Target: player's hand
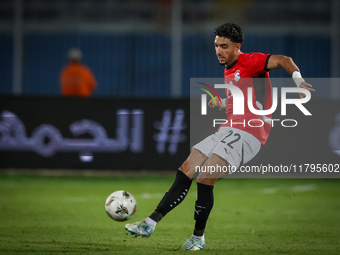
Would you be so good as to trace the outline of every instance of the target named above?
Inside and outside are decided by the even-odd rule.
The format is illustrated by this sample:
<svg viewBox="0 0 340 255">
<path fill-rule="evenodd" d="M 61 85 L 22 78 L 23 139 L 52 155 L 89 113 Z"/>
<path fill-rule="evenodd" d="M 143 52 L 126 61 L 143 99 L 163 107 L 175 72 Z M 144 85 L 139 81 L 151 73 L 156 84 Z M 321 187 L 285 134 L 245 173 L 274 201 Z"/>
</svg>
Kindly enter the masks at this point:
<svg viewBox="0 0 340 255">
<path fill-rule="evenodd" d="M 305 82 L 301 82 L 301 83 L 299 87 L 299 88 L 308 89 L 306 90 L 314 92 L 316 90 L 312 88 L 312 85 Z M 299 93 L 300 97 L 301 98 L 303 98 L 307 96 L 303 93 Z"/>
<path fill-rule="evenodd" d="M 217 97 L 214 97 L 215 100 L 217 104 L 216 106 L 215 103 L 213 99 L 212 99 L 208 102 L 208 106 L 212 108 L 217 107 L 219 107 L 219 110 L 223 109 L 222 108 L 222 106 L 221 106 L 219 101 Z"/>
</svg>

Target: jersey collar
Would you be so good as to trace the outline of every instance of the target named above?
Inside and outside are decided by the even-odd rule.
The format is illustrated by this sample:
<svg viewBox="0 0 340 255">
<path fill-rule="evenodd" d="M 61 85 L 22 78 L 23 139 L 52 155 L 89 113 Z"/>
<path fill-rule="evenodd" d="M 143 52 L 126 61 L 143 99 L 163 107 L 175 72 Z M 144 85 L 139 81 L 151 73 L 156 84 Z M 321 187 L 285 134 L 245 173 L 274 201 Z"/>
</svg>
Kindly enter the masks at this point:
<svg viewBox="0 0 340 255">
<path fill-rule="evenodd" d="M 229 70 L 235 66 L 238 61 L 239 60 L 235 60 L 232 64 L 226 67 L 227 70 Z"/>
</svg>

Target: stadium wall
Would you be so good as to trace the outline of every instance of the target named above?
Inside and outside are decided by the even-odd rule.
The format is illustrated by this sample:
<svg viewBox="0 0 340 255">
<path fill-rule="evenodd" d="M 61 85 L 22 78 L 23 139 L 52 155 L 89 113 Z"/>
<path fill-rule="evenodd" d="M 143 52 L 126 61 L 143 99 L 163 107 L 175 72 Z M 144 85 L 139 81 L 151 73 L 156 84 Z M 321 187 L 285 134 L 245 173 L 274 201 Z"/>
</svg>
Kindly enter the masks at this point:
<svg viewBox="0 0 340 255">
<path fill-rule="evenodd" d="M 125 98 L 93 98 L 87 99 L 77 98 L 39 97 L 2 97 L 0 99 L 0 168 L 67 169 L 115 169 L 138 170 L 146 169 L 163 170 L 177 169 L 190 153 L 190 112 L 189 100 L 183 99 L 147 99 Z M 304 116 L 296 106 L 289 105 L 287 109 L 287 116 L 281 117 L 279 108 L 273 115 L 273 119 L 279 119 L 272 129 L 268 142 L 261 150 L 258 156 L 247 165 L 271 164 L 275 166 L 295 164 L 327 164 L 340 162 L 340 117 L 339 102 L 327 100 L 312 100 L 306 104 L 306 108 L 311 112 L 313 116 Z M 281 123 L 282 119 L 295 119 L 298 123 L 296 127 L 284 127 Z M 294 125 L 293 121 L 287 121 L 284 125 Z M 202 123 L 202 125 L 211 125 L 211 123 Z"/>
<path fill-rule="evenodd" d="M 66 55 L 68 50 L 73 47 L 79 47 L 83 52 L 83 62 L 93 70 L 98 82 L 98 89 L 94 96 L 171 97 L 170 85 L 171 53 L 171 41 L 169 36 L 161 33 L 135 34 L 67 33 L 25 33 L 24 40 L 23 95 L 59 95 L 59 72 L 67 62 Z M 246 52 L 261 52 L 275 54 L 284 54 L 292 57 L 302 71 L 304 77 L 330 77 L 330 37 L 325 35 L 313 35 L 309 36 L 299 35 L 267 35 L 247 34 L 242 50 Z M 223 67 L 219 66 L 215 54 L 213 44 L 213 35 L 190 34 L 183 36 L 182 69 L 182 97 L 189 97 L 189 85 L 191 77 L 223 77 Z M 0 54 L 2 58 L 0 72 L 1 81 L 0 94 L 5 95 L 12 95 L 12 64 L 13 40 L 11 34 L 1 33 L 0 38 Z M 287 73 L 282 70 L 271 70 L 270 77 L 288 77 Z M 314 96 L 318 98 L 318 90 Z"/>
<path fill-rule="evenodd" d="M 189 143 L 189 105 L 186 100 L 113 98 L 96 98 L 92 99 L 74 98 L 39 97 L 1 97 L 0 102 L 0 148 L 1 168 L 35 168 L 58 169 L 155 169 L 162 170 L 177 169 L 190 152 Z"/>
</svg>

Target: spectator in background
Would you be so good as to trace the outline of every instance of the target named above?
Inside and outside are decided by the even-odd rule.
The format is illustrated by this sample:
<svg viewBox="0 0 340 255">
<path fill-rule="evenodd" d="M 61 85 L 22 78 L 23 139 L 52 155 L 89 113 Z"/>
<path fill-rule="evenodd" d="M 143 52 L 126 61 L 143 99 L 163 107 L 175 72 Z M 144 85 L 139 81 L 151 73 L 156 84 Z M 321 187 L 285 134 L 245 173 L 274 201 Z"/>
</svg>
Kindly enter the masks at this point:
<svg viewBox="0 0 340 255">
<path fill-rule="evenodd" d="M 69 61 L 68 65 L 63 68 L 60 74 L 60 79 L 61 95 L 64 96 L 90 97 L 94 92 L 97 86 L 96 80 L 90 68 L 86 66 L 81 63 L 82 55 L 81 51 L 78 49 L 70 49 L 68 53 L 68 57 Z"/>
</svg>

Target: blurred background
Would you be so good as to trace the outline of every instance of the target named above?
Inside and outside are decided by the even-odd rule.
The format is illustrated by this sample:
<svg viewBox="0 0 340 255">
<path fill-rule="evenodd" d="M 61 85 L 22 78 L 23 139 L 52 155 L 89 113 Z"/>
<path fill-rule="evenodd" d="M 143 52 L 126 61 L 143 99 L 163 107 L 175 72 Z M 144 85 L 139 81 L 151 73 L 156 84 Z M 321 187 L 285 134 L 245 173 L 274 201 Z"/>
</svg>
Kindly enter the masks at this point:
<svg viewBox="0 0 340 255">
<path fill-rule="evenodd" d="M 340 63 L 339 43 L 340 11 L 340 0 L 242 0 L 238 1 L 220 0 L 123 0 L 0 0 L 0 51 L 1 61 L 0 74 L 1 80 L 0 95 L 59 95 L 59 73 L 67 61 L 67 53 L 70 48 L 79 48 L 83 54 L 83 62 L 91 68 L 99 84 L 94 96 L 181 97 L 189 97 L 189 83 L 191 77 L 221 77 L 224 68 L 219 66 L 214 53 L 214 28 L 226 22 L 240 23 L 245 32 L 245 41 L 241 48 L 245 52 L 259 52 L 291 56 L 300 68 L 304 77 L 339 77 Z M 284 70 L 273 70 L 270 77 L 288 77 Z M 339 90 L 336 94 L 329 92 L 334 97 L 339 97 Z M 313 96 L 318 96 L 318 90 Z"/>
<path fill-rule="evenodd" d="M 189 151 L 189 112 L 190 78 L 223 77 L 223 68 L 218 64 L 214 49 L 214 28 L 226 22 L 239 23 L 245 32 L 245 40 L 242 46 L 242 52 L 258 52 L 287 55 L 293 58 L 305 78 L 340 78 L 340 0 L 241 0 L 237 1 L 225 0 L 82 0 L 0 0 L 0 109 L 2 113 L 2 126 L 0 138 L 1 167 L 23 167 L 118 168 L 124 168 L 123 164 L 117 164 L 118 160 L 140 155 L 142 151 L 146 154 L 135 159 L 139 161 L 147 155 L 158 155 L 160 164 L 156 166 L 147 161 L 126 167 L 132 169 L 173 168 L 182 162 Z M 69 147 L 60 149 L 63 153 L 43 153 L 44 149 L 56 150 L 53 146 L 60 137 L 74 138 L 75 134 L 71 129 L 71 123 L 83 119 L 90 119 L 103 126 L 110 138 L 122 135 L 119 119 L 122 109 L 128 110 L 131 130 L 136 130 L 133 116 L 142 115 L 145 124 L 141 124 L 141 150 L 132 149 L 136 140 L 123 136 L 126 146 L 122 149 L 111 149 L 113 155 L 106 151 L 99 155 L 107 155 L 101 161 L 112 162 L 105 165 L 93 165 L 92 150 L 87 146 L 80 154 L 90 156 L 86 163 L 79 161 L 78 156 L 64 164 L 60 163 L 62 155 L 76 153 Z M 85 101 L 79 98 L 61 98 L 59 79 L 61 70 L 68 64 L 68 51 L 72 48 L 78 48 L 82 54 L 82 62 L 91 69 L 97 83 L 97 88 L 92 96 Z M 335 116 L 340 106 L 340 89 L 339 82 L 327 82 L 317 87 L 312 99 L 333 101 L 327 107 L 336 112 L 325 115 L 327 126 L 322 138 L 328 153 L 340 149 L 340 128 Z M 272 78 L 290 78 L 284 70 L 270 70 Z M 13 119 L 21 121 L 24 126 L 19 135 L 14 131 Z M 53 138 L 56 132 L 42 126 L 46 124 L 59 128 L 58 139 Z M 17 151 L 32 151 L 37 146 L 42 147 L 28 156 Z M 11 125 L 6 122 L 6 116 L 12 118 Z M 83 125 L 83 134 L 90 132 Z M 15 159 L 21 156 L 21 163 Z M 162 157 L 166 154 L 170 156 L 166 159 Z M 32 139 L 35 134 L 40 138 Z"/>
</svg>

